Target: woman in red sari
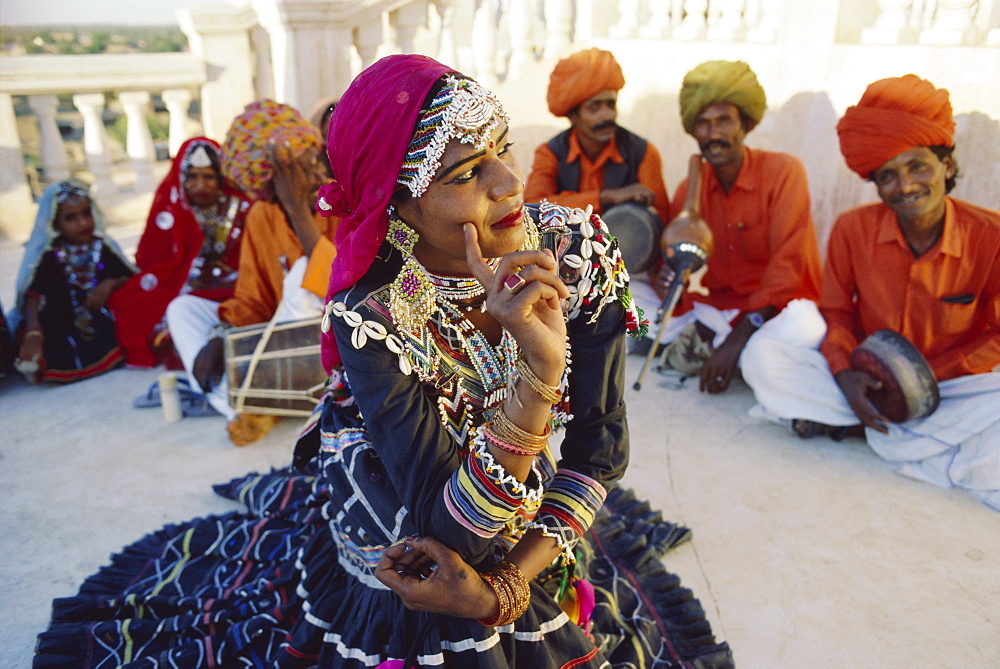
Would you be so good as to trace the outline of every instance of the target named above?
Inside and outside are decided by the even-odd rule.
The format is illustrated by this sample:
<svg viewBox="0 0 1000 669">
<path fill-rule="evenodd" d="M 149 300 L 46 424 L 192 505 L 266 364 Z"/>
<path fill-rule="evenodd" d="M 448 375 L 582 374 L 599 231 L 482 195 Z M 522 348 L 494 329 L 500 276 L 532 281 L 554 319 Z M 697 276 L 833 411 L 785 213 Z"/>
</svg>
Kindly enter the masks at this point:
<svg viewBox="0 0 1000 669">
<path fill-rule="evenodd" d="M 252 200 L 225 180 L 219 165 L 220 146 L 214 141 L 203 136 L 189 140 L 181 147 L 169 173 L 157 190 L 135 258 L 140 271 L 122 288 L 115 293 L 110 305 L 116 319 L 117 337 L 130 366 L 153 367 L 172 351 L 164 317 L 168 303 L 180 294 L 190 293 L 220 302 L 233 294 L 245 216 Z"/>
</svg>

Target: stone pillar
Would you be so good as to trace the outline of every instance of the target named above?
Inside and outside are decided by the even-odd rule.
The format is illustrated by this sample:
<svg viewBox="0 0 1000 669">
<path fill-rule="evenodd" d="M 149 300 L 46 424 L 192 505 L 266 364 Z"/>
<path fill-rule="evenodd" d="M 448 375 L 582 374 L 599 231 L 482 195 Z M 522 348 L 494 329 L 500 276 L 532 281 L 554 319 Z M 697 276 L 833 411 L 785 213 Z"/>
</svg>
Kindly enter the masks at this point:
<svg viewBox="0 0 1000 669">
<path fill-rule="evenodd" d="M 572 45 L 571 34 L 572 26 L 573 8 L 571 0 L 544 0 L 544 14 L 547 34 L 544 51 L 545 58 L 557 58 L 567 55 Z"/>
<path fill-rule="evenodd" d="M 754 4 L 747 6 L 753 9 L 750 20 L 747 21 L 748 29 L 745 41 L 759 43 L 772 43 L 776 40 L 780 6 L 780 0 L 754 0 Z"/>
<path fill-rule="evenodd" d="M 708 4 L 708 0 L 685 0 L 684 5 L 684 9 L 686 15 L 682 22 L 674 29 L 672 37 L 676 39 L 687 40 L 699 40 L 705 38 Z"/>
<path fill-rule="evenodd" d="M 638 34 L 639 26 L 640 3 L 639 0 L 619 0 L 617 3 L 620 11 L 618 20 L 615 25 L 611 26 L 609 33 L 611 37 L 618 38 L 634 38 Z"/>
<path fill-rule="evenodd" d="M 535 22 L 535 4 L 533 0 L 510 0 L 507 24 L 510 36 L 511 54 L 508 66 L 506 80 L 515 79 L 520 76 L 524 69 L 535 61 L 534 40 L 536 27 Z"/>
<path fill-rule="evenodd" d="M 389 14 L 389 20 L 396 33 L 396 41 L 402 53 L 414 53 L 414 39 L 419 28 L 426 26 L 427 22 L 427 0 L 417 0 L 402 6 Z"/>
<path fill-rule="evenodd" d="M 161 96 L 169 114 L 169 134 L 168 143 L 170 158 L 175 157 L 182 144 L 192 136 L 197 136 L 189 131 L 189 121 L 188 112 L 193 95 L 189 89 L 168 89 L 161 92 Z"/>
<path fill-rule="evenodd" d="M 916 33 L 912 28 L 909 22 L 909 14 L 914 0 L 878 0 L 880 13 L 873 27 L 862 30 L 860 42 L 864 44 L 913 44 L 916 40 Z"/>
<path fill-rule="evenodd" d="M 31 190 L 25 175 L 22 147 L 18 133 L 11 94 L 0 92 L 0 229 L 6 234 L 18 237 L 27 237 L 30 233 L 35 212 Z"/>
<path fill-rule="evenodd" d="M 70 174 L 68 157 L 55 118 L 57 103 L 56 95 L 47 95 L 32 95 L 28 97 L 29 104 L 36 116 L 39 128 L 41 161 L 44 172 L 44 180 L 49 183 L 68 178 Z"/>
<path fill-rule="evenodd" d="M 736 41 L 742 38 L 745 33 L 745 28 L 742 15 L 744 10 L 745 0 L 718 0 L 710 4 L 710 17 L 707 35 L 708 40 L 729 41 Z"/>
<path fill-rule="evenodd" d="M 452 0 L 433 0 L 439 17 L 440 27 L 440 32 L 437 59 L 444 64 L 453 67 L 458 67 L 458 56 L 454 30 L 454 22 L 455 8 Z"/>
<path fill-rule="evenodd" d="M 274 78 L 274 96 L 279 101 L 294 106 L 306 115 L 321 97 L 342 93 L 352 80 L 351 64 L 354 19 L 358 14 L 351 14 L 357 3 L 341 0 L 253 0 L 253 6 L 260 24 L 269 34 Z"/>
<path fill-rule="evenodd" d="M 90 192 L 97 198 L 103 198 L 117 191 L 111 177 L 110 144 L 103 123 L 103 113 L 105 106 L 104 95 L 99 92 L 73 95 L 73 102 L 82 115 L 84 124 L 84 149 L 89 170 L 94 180 Z"/>
<path fill-rule="evenodd" d="M 362 69 L 365 69 L 375 61 L 379 48 L 383 41 L 383 35 L 381 15 L 378 15 L 375 19 L 363 25 L 359 26 L 352 31 L 352 35 L 353 43 L 360 57 Z"/>
<path fill-rule="evenodd" d="M 206 136 L 221 142 L 235 117 L 241 113 L 246 105 L 258 98 L 254 86 L 254 74 L 251 64 L 255 62 L 248 31 L 256 24 L 255 14 L 251 8 L 221 5 L 195 7 L 178 10 L 179 26 L 188 38 L 192 52 L 204 60 L 208 71 L 208 81 L 202 88 L 200 97 L 202 122 Z"/>
<path fill-rule="evenodd" d="M 486 87 L 494 91 L 497 86 L 498 80 L 496 69 L 496 50 L 497 40 L 496 9 L 493 0 L 479 0 L 474 16 L 472 30 L 472 48 L 475 67 L 475 78 Z"/>
<path fill-rule="evenodd" d="M 967 42 L 974 33 L 975 20 L 979 4 L 978 0 L 938 0 L 937 7 L 932 25 L 921 32 L 919 42 L 923 45 L 961 45 Z"/>
<path fill-rule="evenodd" d="M 254 25 L 249 32 L 250 39 L 255 58 L 254 63 L 254 85 L 258 99 L 274 99 L 274 77 L 271 53 L 270 39 L 266 30 L 259 25 Z"/>
<path fill-rule="evenodd" d="M 138 192 L 145 192 L 152 191 L 155 187 L 152 171 L 152 166 L 155 159 L 155 150 L 146 117 L 150 106 L 150 94 L 146 91 L 129 91 L 120 93 L 118 97 L 127 119 L 126 149 L 135 175 L 134 190 Z"/>
<path fill-rule="evenodd" d="M 649 21 L 639 28 L 639 35 L 644 38 L 651 39 L 664 39 L 668 37 L 671 24 L 671 0 L 650 0 L 648 4 L 650 16 Z"/>
</svg>

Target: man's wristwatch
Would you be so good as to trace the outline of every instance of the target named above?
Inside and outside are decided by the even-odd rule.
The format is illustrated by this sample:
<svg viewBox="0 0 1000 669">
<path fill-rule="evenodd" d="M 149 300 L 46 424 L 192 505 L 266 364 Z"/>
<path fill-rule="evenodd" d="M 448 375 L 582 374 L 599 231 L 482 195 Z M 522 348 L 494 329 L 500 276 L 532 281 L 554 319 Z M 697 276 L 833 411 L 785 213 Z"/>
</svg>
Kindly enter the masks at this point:
<svg viewBox="0 0 1000 669">
<path fill-rule="evenodd" d="M 755 330 L 760 328 L 764 324 L 765 320 L 761 314 L 757 312 L 749 312 L 746 317 Z"/>
</svg>

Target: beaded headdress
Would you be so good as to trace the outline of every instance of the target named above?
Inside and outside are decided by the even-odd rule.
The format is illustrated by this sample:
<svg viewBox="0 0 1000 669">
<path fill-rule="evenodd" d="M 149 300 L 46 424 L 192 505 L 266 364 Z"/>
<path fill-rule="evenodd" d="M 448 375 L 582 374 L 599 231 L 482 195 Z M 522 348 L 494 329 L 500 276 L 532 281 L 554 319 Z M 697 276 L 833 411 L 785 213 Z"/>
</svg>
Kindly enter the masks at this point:
<svg viewBox="0 0 1000 669">
<path fill-rule="evenodd" d="M 192 167 L 202 168 L 209 167 L 215 167 L 214 162 L 208 151 L 210 147 L 205 143 L 199 142 L 188 152 L 184 159 L 182 167 L 182 171 L 186 173 Z"/>
<path fill-rule="evenodd" d="M 89 197 L 87 191 L 78 185 L 70 181 L 63 181 L 56 184 L 54 195 L 55 202 L 60 203 Z"/>
<path fill-rule="evenodd" d="M 414 197 L 418 197 L 426 191 L 439 167 L 441 157 L 449 141 L 455 139 L 475 146 L 477 150 L 485 148 L 493 131 L 501 121 L 508 123 L 509 119 L 496 96 L 473 80 L 447 75 L 444 79 L 444 86 L 434 97 L 427 110 L 418 122 L 396 182 L 408 188 Z"/>
</svg>

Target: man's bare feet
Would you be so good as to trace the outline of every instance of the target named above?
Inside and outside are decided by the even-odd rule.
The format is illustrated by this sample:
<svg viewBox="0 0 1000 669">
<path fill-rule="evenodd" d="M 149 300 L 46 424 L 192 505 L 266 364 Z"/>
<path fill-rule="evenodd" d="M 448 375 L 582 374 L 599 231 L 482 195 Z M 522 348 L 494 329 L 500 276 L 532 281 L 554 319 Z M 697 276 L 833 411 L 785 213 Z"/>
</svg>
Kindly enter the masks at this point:
<svg viewBox="0 0 1000 669">
<path fill-rule="evenodd" d="M 791 422 L 791 431 L 802 439 L 807 439 L 817 436 L 827 436 L 837 442 L 842 441 L 846 437 L 859 437 L 864 438 L 865 434 L 863 425 L 840 426 L 833 426 L 805 419 L 793 419 Z"/>
<path fill-rule="evenodd" d="M 243 446 L 254 442 L 260 439 L 265 435 L 281 420 L 281 416 L 257 414 L 240 414 L 228 424 L 227 429 L 231 442 L 238 446 Z"/>
</svg>

